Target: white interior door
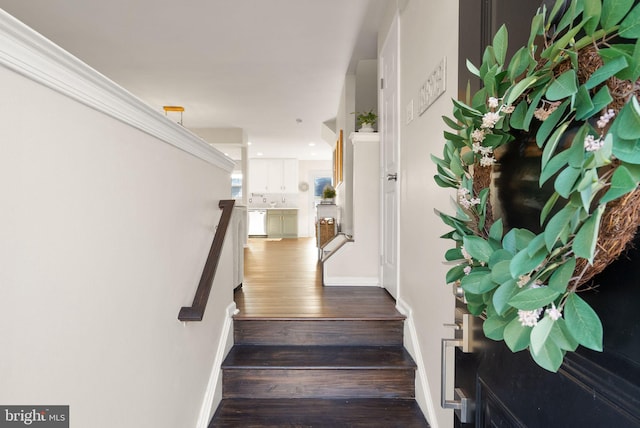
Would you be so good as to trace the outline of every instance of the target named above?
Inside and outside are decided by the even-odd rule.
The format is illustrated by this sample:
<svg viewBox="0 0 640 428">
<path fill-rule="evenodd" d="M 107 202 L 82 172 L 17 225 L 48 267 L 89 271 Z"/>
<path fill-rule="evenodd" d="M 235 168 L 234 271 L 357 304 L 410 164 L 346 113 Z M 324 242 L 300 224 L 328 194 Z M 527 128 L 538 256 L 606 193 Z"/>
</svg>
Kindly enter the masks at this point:
<svg viewBox="0 0 640 428">
<path fill-rule="evenodd" d="M 397 16 L 393 23 L 382 48 L 380 62 L 381 89 L 379 98 L 381 105 L 380 125 L 381 139 L 383 183 L 382 208 L 382 281 L 383 285 L 393 297 L 397 299 L 398 289 L 398 164 L 398 146 L 399 142 L 398 133 L 398 51 L 398 20 Z"/>
</svg>

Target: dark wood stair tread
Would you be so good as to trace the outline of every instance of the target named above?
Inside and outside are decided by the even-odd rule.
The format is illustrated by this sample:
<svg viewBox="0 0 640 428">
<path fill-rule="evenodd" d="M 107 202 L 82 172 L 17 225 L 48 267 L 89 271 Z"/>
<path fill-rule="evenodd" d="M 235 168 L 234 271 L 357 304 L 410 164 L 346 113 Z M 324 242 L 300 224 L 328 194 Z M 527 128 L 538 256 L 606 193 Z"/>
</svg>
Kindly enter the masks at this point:
<svg viewBox="0 0 640 428">
<path fill-rule="evenodd" d="M 336 428 L 340 427 L 395 428 L 429 428 L 428 424 L 415 400 L 401 399 L 223 399 L 208 428 L 251 427 L 291 427 Z"/>
<path fill-rule="evenodd" d="M 416 365 L 406 350 L 400 346 L 275 346 L 235 345 L 231 350 L 222 365 L 222 369 L 380 369 L 415 369 Z"/>
</svg>

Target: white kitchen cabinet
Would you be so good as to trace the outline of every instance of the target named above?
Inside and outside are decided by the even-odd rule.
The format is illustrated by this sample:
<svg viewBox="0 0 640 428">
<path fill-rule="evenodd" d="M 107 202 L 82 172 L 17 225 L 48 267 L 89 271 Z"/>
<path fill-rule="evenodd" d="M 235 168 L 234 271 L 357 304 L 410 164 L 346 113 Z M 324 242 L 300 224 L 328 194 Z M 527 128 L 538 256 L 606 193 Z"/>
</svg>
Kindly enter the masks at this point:
<svg viewBox="0 0 640 428">
<path fill-rule="evenodd" d="M 249 173 L 250 180 L 249 187 L 251 193 L 296 193 L 298 184 L 298 163 L 297 159 L 252 159 L 250 164 Z"/>
</svg>

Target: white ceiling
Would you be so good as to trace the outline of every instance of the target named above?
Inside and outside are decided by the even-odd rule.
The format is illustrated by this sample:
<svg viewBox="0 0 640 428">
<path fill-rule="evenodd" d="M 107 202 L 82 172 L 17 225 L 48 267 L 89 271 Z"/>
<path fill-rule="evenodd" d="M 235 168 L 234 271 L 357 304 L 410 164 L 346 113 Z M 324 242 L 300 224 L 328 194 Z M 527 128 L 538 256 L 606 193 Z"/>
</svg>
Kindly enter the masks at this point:
<svg viewBox="0 0 640 428">
<path fill-rule="evenodd" d="M 297 157 L 301 159 L 331 159 L 331 148 L 321 137 L 321 123 L 335 118 L 345 74 L 353 71 L 358 59 L 376 59 L 377 27 L 386 0 L 195 0 L 185 1 L 153 0 L 0 0 L 0 7 L 84 61 L 161 112 L 164 105 L 184 105 L 183 125 L 188 128 L 243 128 L 251 143 L 249 157 L 255 157 L 259 151 L 266 157 Z"/>
</svg>

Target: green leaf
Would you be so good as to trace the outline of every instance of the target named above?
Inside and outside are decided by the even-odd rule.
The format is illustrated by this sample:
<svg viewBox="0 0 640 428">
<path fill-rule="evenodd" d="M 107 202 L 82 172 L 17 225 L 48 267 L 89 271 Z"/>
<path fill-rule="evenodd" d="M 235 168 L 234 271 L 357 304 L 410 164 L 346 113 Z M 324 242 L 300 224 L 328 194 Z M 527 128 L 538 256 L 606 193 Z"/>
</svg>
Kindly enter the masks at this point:
<svg viewBox="0 0 640 428">
<path fill-rule="evenodd" d="M 613 154 L 619 159 L 631 163 L 636 164 L 640 164 L 640 139 L 634 140 L 627 140 L 620 138 L 616 138 L 613 142 Z"/>
<path fill-rule="evenodd" d="M 544 18 L 542 14 L 536 14 L 532 20 L 530 34 L 527 44 L 527 46 L 531 46 L 534 42 L 535 38 L 539 35 L 542 35 L 543 31 L 543 18 Z"/>
<path fill-rule="evenodd" d="M 584 12 L 583 16 L 590 19 L 583 27 L 587 35 L 591 36 L 598 26 L 602 9 L 602 5 L 601 0 L 584 0 Z"/>
<path fill-rule="evenodd" d="M 564 169 L 558 176 L 555 181 L 554 186 L 555 190 L 564 198 L 569 198 L 569 196 L 575 189 L 577 181 L 580 177 L 582 171 L 581 168 L 575 168 L 570 166 Z"/>
<path fill-rule="evenodd" d="M 559 194 L 557 192 L 553 192 L 546 203 L 545 204 L 541 212 L 540 217 L 540 224 L 543 225 L 549 215 L 550 214 L 551 214 L 553 209 L 559 198 Z"/>
<path fill-rule="evenodd" d="M 464 272 L 464 268 L 468 265 L 464 265 L 460 264 L 462 265 L 457 265 L 453 267 L 447 272 L 446 277 L 446 283 L 449 284 L 453 283 L 458 280 L 465 276 Z"/>
<path fill-rule="evenodd" d="M 571 152 L 567 150 L 563 151 L 556 155 L 548 161 L 546 159 L 554 153 L 555 153 L 555 147 L 557 144 L 557 140 L 555 136 L 546 144 L 541 161 L 542 165 L 542 169 L 539 180 L 539 185 L 541 186 L 564 166 L 568 163 Z M 557 130 L 560 135 L 564 132 L 562 128 L 567 128 L 565 123 L 562 127 Z"/>
<path fill-rule="evenodd" d="M 576 106 L 576 120 L 583 120 L 601 111 L 608 105 L 613 101 L 613 99 L 610 94 L 608 86 L 603 86 L 589 101 L 587 104 L 580 105 L 580 107 Z M 590 110 L 587 109 L 590 105 L 592 106 Z M 585 88 L 582 85 L 581 88 Z"/>
<path fill-rule="evenodd" d="M 540 353 L 545 344 L 550 338 L 551 333 L 553 328 L 554 322 L 549 316 L 545 315 L 532 329 L 530 338 L 531 348 L 534 353 Z"/>
<path fill-rule="evenodd" d="M 618 33 L 619 36 L 629 39 L 637 38 L 640 37 L 640 5 L 636 5 L 632 11 L 627 15 L 621 23 Z"/>
<path fill-rule="evenodd" d="M 539 250 L 543 249 L 545 245 L 544 236 L 545 235 L 541 234 L 535 237 L 527 246 L 527 251 L 530 256 L 533 256 L 538 253 Z"/>
<path fill-rule="evenodd" d="M 503 24 L 496 33 L 493 39 L 493 47 L 496 59 L 499 65 L 503 65 L 505 62 L 508 43 L 508 35 L 507 30 L 505 25 Z"/>
<path fill-rule="evenodd" d="M 564 318 L 556 320 L 557 331 L 558 329 L 560 333 L 556 333 L 555 328 L 552 333 L 554 342 L 562 349 L 573 352 L 578 347 L 578 343 L 569 332 Z"/>
<path fill-rule="evenodd" d="M 551 289 L 559 293 L 564 293 L 566 290 L 569 282 L 573 276 L 576 264 L 576 260 L 575 257 L 571 257 L 563 264 L 554 271 L 549 280 L 548 285 L 549 289 Z"/>
<path fill-rule="evenodd" d="M 464 259 L 460 248 L 452 248 L 448 250 L 447 250 L 445 254 L 445 260 L 449 261 L 453 261 L 462 260 Z"/>
<path fill-rule="evenodd" d="M 541 125 L 536 135 L 536 140 L 539 147 L 544 144 L 550 134 L 563 116 L 569 104 L 570 100 L 565 100 L 557 109 L 552 112 L 549 116 Z M 566 128 L 566 126 L 562 126 L 561 128 Z M 562 125 L 568 125 L 567 123 Z"/>
<path fill-rule="evenodd" d="M 546 98 L 551 101 L 560 100 L 573 95 L 577 93 L 578 89 L 577 84 L 577 77 L 575 69 L 569 69 L 556 78 L 549 86 L 546 92 Z"/>
<path fill-rule="evenodd" d="M 493 270 L 497 264 L 501 262 L 502 261 L 509 260 L 513 258 L 513 254 L 510 252 L 504 249 L 499 249 L 494 252 L 490 258 L 488 263 L 489 267 Z"/>
<path fill-rule="evenodd" d="M 524 121 L 526 114 L 528 106 L 526 102 L 520 102 L 516 107 L 510 117 L 510 124 L 513 128 L 518 129 L 524 129 Z"/>
<path fill-rule="evenodd" d="M 478 77 L 480 77 L 480 72 L 476 66 L 471 63 L 471 61 L 467 59 L 466 62 L 467 69 L 474 75 Z"/>
<path fill-rule="evenodd" d="M 601 204 L 614 200 L 636 189 L 638 182 L 624 165 L 620 165 L 615 171 L 611 179 L 611 185 L 608 191 L 602 197 L 599 202 Z"/>
<path fill-rule="evenodd" d="M 544 231 L 546 247 L 550 252 L 559 240 L 564 243 L 568 237 L 570 225 L 570 221 L 575 212 L 575 208 L 567 205 L 551 218 Z"/>
<path fill-rule="evenodd" d="M 530 272 L 539 266 L 548 254 L 548 253 L 544 247 L 536 253 L 532 255 L 529 254 L 526 248 L 517 253 L 511 261 L 510 266 L 510 270 L 512 278 L 519 278 L 519 276 Z"/>
<path fill-rule="evenodd" d="M 581 28 L 585 21 L 577 26 L 569 30 L 561 37 L 542 52 L 540 55 L 541 58 L 547 59 L 550 61 L 554 61 L 559 53 L 566 49 L 569 44 L 579 32 Z"/>
<path fill-rule="evenodd" d="M 501 284 L 513 279 L 511 275 L 509 265 L 510 267 L 510 260 L 502 260 L 494 265 L 491 272 L 492 280 L 497 283 Z"/>
<path fill-rule="evenodd" d="M 480 237 L 476 236 L 465 236 L 463 242 L 464 247 L 467 252 L 475 259 L 482 262 L 488 262 L 490 257 L 493 252 L 493 249 L 489 243 L 485 240 Z"/>
<path fill-rule="evenodd" d="M 527 131 L 529 130 L 529 127 L 532 120 L 539 104 L 544 94 L 544 87 L 534 91 L 529 95 L 532 100 L 529 106 L 523 122 L 524 127 L 523 129 Z"/>
<path fill-rule="evenodd" d="M 461 280 L 461 286 L 465 292 L 469 292 L 475 294 L 482 294 L 492 290 L 499 285 L 495 283 L 492 280 L 490 271 L 472 271 L 469 275 L 465 275 Z"/>
<path fill-rule="evenodd" d="M 523 326 L 517 317 L 516 317 L 507 324 L 504 330 L 504 341 L 512 352 L 517 352 L 526 349 L 529 345 L 530 341 L 531 327 Z"/>
<path fill-rule="evenodd" d="M 483 324 L 483 330 L 486 337 L 490 339 L 498 341 L 503 339 L 504 335 L 504 331 L 506 326 L 510 321 L 509 319 L 506 319 L 500 316 L 493 316 L 486 319 Z"/>
<path fill-rule="evenodd" d="M 501 284 L 495 291 L 492 298 L 493 304 L 495 309 L 498 314 L 502 315 L 511 307 L 508 303 L 509 300 L 519 292 L 522 291 L 518 288 L 516 279 L 512 279 Z"/>
<path fill-rule="evenodd" d="M 450 187 L 451 188 L 457 188 L 459 184 L 451 180 L 446 179 L 443 177 L 436 175 L 435 177 L 434 175 L 434 180 L 439 187 L 446 188 Z"/>
<path fill-rule="evenodd" d="M 589 263 L 593 263 L 600 224 L 600 220 L 606 206 L 607 205 L 599 205 L 595 211 L 584 223 L 575 236 L 572 248 L 574 253 L 577 257 L 581 257 L 587 259 Z"/>
<path fill-rule="evenodd" d="M 502 240 L 503 234 L 503 223 L 501 218 L 494 222 L 489 231 L 489 236 L 490 238 L 499 242 Z"/>
<path fill-rule="evenodd" d="M 519 293 L 510 299 L 508 303 L 512 306 L 522 310 L 533 310 L 544 307 L 554 301 L 554 300 L 561 294 L 549 287 L 542 287 L 538 288 L 534 288 L 525 290 Z"/>
<path fill-rule="evenodd" d="M 598 85 L 604 82 L 611 77 L 620 71 L 628 66 L 628 62 L 624 56 L 620 56 L 614 59 L 613 59 L 602 66 L 595 71 L 590 77 L 584 85 L 586 89 L 592 89 Z"/>
<path fill-rule="evenodd" d="M 553 373 L 557 372 L 562 363 L 564 355 L 562 351 L 554 341 L 550 340 L 544 343 L 539 352 L 535 352 L 531 347 L 530 352 L 535 362 L 541 367 Z"/>
<path fill-rule="evenodd" d="M 528 246 L 530 242 L 534 239 L 536 235 L 532 232 L 526 229 L 514 228 L 507 233 L 503 239 L 503 248 L 509 251 L 514 254 Z"/>
<path fill-rule="evenodd" d="M 580 120 L 590 116 L 594 108 L 594 104 L 593 103 L 589 91 L 582 84 L 578 89 L 575 100 L 576 119 L 580 118 Z"/>
<path fill-rule="evenodd" d="M 442 116 L 443 121 L 451 128 L 458 131 L 464 129 L 465 129 L 462 125 L 446 116 Z"/>
<path fill-rule="evenodd" d="M 521 47 L 513 56 L 511 60 L 507 69 L 510 80 L 514 80 L 523 73 L 528 68 L 531 58 L 527 47 Z"/>
<path fill-rule="evenodd" d="M 509 105 L 514 103 L 521 94 L 532 85 L 537 82 L 538 78 L 537 76 L 528 76 L 521 80 L 517 83 L 511 87 L 506 96 L 505 100 L 505 104 Z"/>
<path fill-rule="evenodd" d="M 606 30 L 609 30 L 620 22 L 630 9 L 635 1 L 633 0 L 604 0 L 603 3 L 601 16 L 600 20 L 602 28 Z"/>
<path fill-rule="evenodd" d="M 567 328 L 572 337 L 576 339 L 580 344 L 590 349 L 597 351 L 602 351 L 602 344 L 603 330 L 601 322 L 596 313 L 584 300 L 575 293 L 571 293 L 567 298 L 564 309 L 564 316 Z"/>
<path fill-rule="evenodd" d="M 640 138 L 640 104 L 636 97 L 631 97 L 631 99 L 621 110 L 615 122 L 617 126 L 616 128 L 617 134 L 620 138 L 627 140 L 635 140 Z"/>
</svg>

